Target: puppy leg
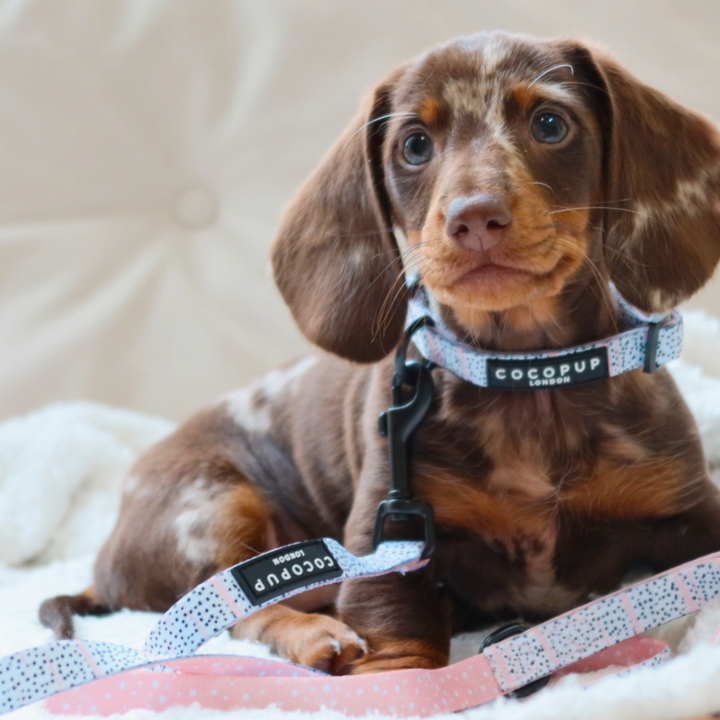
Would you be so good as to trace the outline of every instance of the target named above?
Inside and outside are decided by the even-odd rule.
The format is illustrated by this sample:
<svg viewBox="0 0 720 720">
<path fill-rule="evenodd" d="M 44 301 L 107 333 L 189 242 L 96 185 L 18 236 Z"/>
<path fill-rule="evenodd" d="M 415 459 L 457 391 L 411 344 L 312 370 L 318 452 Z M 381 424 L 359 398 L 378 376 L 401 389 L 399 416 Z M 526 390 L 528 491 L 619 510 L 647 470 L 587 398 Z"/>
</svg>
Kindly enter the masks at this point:
<svg viewBox="0 0 720 720">
<path fill-rule="evenodd" d="M 285 524 L 259 489 L 233 465 L 221 460 L 209 460 L 202 456 L 195 465 L 186 464 L 172 476 L 171 467 L 165 471 L 173 482 L 158 480 L 159 491 L 126 497 L 120 519 L 113 535 L 101 553 L 96 564 L 95 583 L 101 603 L 111 609 L 127 608 L 164 611 L 180 597 L 213 574 L 279 546 L 278 537 L 286 537 L 288 532 L 278 533 L 278 527 Z M 257 612 L 231 629 L 232 636 L 268 643 L 281 656 L 291 661 L 330 670 L 363 654 L 365 644 L 347 626 L 323 614 L 307 614 L 286 605 L 278 605 Z M 311 592 L 294 598 L 293 607 L 312 612 L 331 605 L 335 597 Z M 296 529 L 288 539 L 293 541 L 309 539 Z M 187 478 L 203 477 L 202 484 Z M 56 612 L 58 626 L 64 619 Z"/>
<path fill-rule="evenodd" d="M 449 603 L 435 586 L 430 569 L 424 569 L 404 575 L 395 573 L 377 578 L 348 581 L 343 584 L 338 604 L 341 618 L 368 641 L 368 652 L 353 663 L 351 670 L 353 674 L 412 668 L 437 668 L 448 664 L 451 633 Z"/>
<path fill-rule="evenodd" d="M 344 672 L 346 668 L 366 653 L 366 642 L 345 624 L 327 615 L 316 613 L 307 613 L 293 609 L 283 604 L 279 604 L 261 610 L 235 625 L 231 630 L 232 636 L 239 639 L 248 639 L 269 645 L 275 653 L 291 661 L 335 674 Z"/>
<path fill-rule="evenodd" d="M 330 606 L 335 600 L 337 588 L 329 587 L 305 593 L 288 601 L 260 610 L 231 628 L 231 635 L 238 639 L 247 639 L 269 645 L 275 653 L 291 661 L 328 672 L 339 673 L 365 653 L 366 644 L 356 633 L 343 623 L 325 614 L 314 612 Z M 217 519 L 215 537 L 222 538 L 219 567 L 229 567 L 254 556 L 253 547 L 264 551 L 277 547 L 276 534 L 269 509 L 262 511 L 266 506 L 253 486 L 238 487 L 228 499 Z M 252 520 L 248 522 L 248 508 L 253 508 Z"/>
<path fill-rule="evenodd" d="M 645 557 L 658 572 L 713 552 L 720 551 L 720 495 L 708 477 L 706 484 L 705 498 L 690 509 L 673 517 L 656 521 L 646 531 L 646 546 L 644 550 Z"/>
</svg>

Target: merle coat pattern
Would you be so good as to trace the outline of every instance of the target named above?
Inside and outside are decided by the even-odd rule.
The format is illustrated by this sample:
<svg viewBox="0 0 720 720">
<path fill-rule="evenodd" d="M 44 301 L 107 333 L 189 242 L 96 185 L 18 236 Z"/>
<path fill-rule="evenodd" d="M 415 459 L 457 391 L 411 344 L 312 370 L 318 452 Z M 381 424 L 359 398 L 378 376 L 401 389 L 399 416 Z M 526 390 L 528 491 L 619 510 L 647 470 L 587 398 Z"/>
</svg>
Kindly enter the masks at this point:
<svg viewBox="0 0 720 720">
<path fill-rule="evenodd" d="M 270 375 L 201 412 L 140 459 L 126 481 L 119 521 L 96 563 L 94 586 L 80 596 L 52 599 L 43 605 L 41 618 L 63 638 L 72 635 L 72 613 L 101 613 L 124 607 L 162 611 L 211 573 L 287 542 L 332 535 L 356 553 L 369 552 L 376 505 L 387 493 L 388 461 L 386 442 L 377 435 L 377 415 L 390 405 L 391 354 L 401 338 L 407 303 L 398 245 L 390 228 L 401 228 L 408 240 L 403 259 L 418 268 L 423 283 L 439 302 L 444 319 L 466 342 L 491 350 L 526 351 L 568 347 L 610 335 L 617 331 L 610 279 L 630 302 L 647 311 L 667 311 L 707 282 L 720 258 L 720 137 L 712 123 L 641 83 L 599 49 L 571 40 L 542 40 L 493 32 L 452 41 L 393 71 L 369 96 L 360 113 L 287 208 L 272 250 L 275 279 L 302 332 L 324 352 Z M 575 387 L 518 392 L 478 388 L 436 368 L 437 398 L 415 437 L 412 480 L 415 493 L 435 506 L 439 543 L 429 567 L 416 573 L 355 581 L 258 612 L 233 628 L 234 635 L 262 640 L 290 660 L 340 672 L 355 673 L 446 664 L 452 632 L 493 617 L 548 617 L 616 587 L 627 569 L 639 561 L 659 570 L 720 548 L 720 503 L 709 476 L 695 425 L 667 370 L 645 375 L 641 370 Z M 394 524 L 390 532 L 411 533 L 413 527 Z"/>
</svg>

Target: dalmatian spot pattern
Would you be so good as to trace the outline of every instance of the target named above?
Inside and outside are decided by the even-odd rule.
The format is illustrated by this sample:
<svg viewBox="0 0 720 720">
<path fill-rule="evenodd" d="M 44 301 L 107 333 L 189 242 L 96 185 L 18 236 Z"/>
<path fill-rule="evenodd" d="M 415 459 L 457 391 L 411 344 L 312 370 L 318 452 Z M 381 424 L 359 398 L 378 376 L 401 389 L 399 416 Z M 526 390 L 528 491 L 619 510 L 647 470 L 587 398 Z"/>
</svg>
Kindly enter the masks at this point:
<svg viewBox="0 0 720 720">
<path fill-rule="evenodd" d="M 433 299 L 424 288 L 419 288 L 410 300 L 406 329 L 421 318 L 431 318 L 434 324 L 420 327 L 412 334 L 412 342 L 424 358 L 448 370 L 457 376 L 480 387 L 488 387 L 487 363 L 491 360 L 539 360 L 562 357 L 570 359 L 577 354 L 606 347 L 609 357 L 609 375 L 614 376 L 645 366 L 645 361 L 649 322 L 658 322 L 660 326 L 656 362 L 658 367 L 678 358 L 682 352 L 683 336 L 683 316 L 676 310 L 665 316 L 648 315 L 635 308 L 625 301 L 611 283 L 618 310 L 619 325 L 624 329 L 620 333 L 604 340 L 559 351 L 538 352 L 522 354 L 516 353 L 492 353 L 480 351 L 460 341 L 442 322 L 438 313 L 433 310 Z"/>
<path fill-rule="evenodd" d="M 334 540 L 324 539 L 325 543 L 343 571 L 340 577 L 329 580 L 322 580 L 255 606 L 249 600 L 232 576 L 232 568 L 224 571 L 201 584 L 177 602 L 161 619 L 149 635 L 143 650 L 151 658 L 191 655 L 206 642 L 251 613 L 296 594 L 330 583 L 340 582 L 344 579 L 381 574 L 401 569 L 419 561 L 423 546 L 423 542 L 405 541 L 382 543 L 374 554 L 359 558 L 349 552 Z M 288 551 L 292 551 L 293 545 L 288 545 Z"/>
<path fill-rule="evenodd" d="M 190 649 L 199 640 L 192 626 L 203 641 L 223 624 L 235 622 L 245 612 L 240 587 L 230 582 L 227 570 L 190 593 L 164 617 L 155 629 L 155 648 L 180 646 L 175 655 L 152 659 L 132 649 L 108 643 L 65 641 L 23 651 L 0 659 L 0 713 L 82 686 L 72 706 L 76 712 L 96 712 L 99 705 L 85 706 L 89 697 L 96 703 L 107 703 L 106 713 L 120 711 L 107 687 L 123 697 L 124 683 L 133 679 L 146 688 L 145 705 L 162 710 L 162 690 L 178 689 L 189 705 L 201 698 L 206 707 L 215 707 L 216 683 L 228 688 L 245 677 L 247 692 L 232 697 L 231 708 L 267 706 L 269 700 L 256 695 L 257 684 L 267 680 L 275 699 L 282 696 L 288 708 L 301 709 L 298 687 L 287 681 L 297 678 L 315 685 L 302 685 L 321 692 L 342 711 L 357 710 L 358 697 L 376 687 L 383 695 L 360 710 L 371 710 L 380 703 L 386 706 L 390 696 L 399 715 L 425 715 L 477 706 L 582 659 L 590 657 L 641 632 L 692 612 L 720 594 L 720 552 L 690 563 L 596 601 L 487 649 L 483 654 L 438 671 L 410 671 L 418 685 L 413 692 L 409 674 L 396 683 L 397 674 L 387 673 L 342 681 L 305 668 L 283 665 L 281 669 L 253 658 L 189 655 Z M 344 571 L 339 579 L 368 576 L 393 571 L 407 572 L 421 565 L 422 542 L 385 542 L 373 555 L 358 559 L 332 540 L 324 541 Z M 633 655 L 624 665 L 654 665 L 669 657 L 668 648 L 637 651 Z M 178 670 L 188 661 L 196 665 L 211 664 L 212 670 L 178 679 Z M 193 683 L 203 684 L 203 694 L 197 695 Z M 187 630 L 191 641 L 182 640 Z"/>
<path fill-rule="evenodd" d="M 713 598 L 720 596 L 720 563 L 715 554 L 713 562 L 697 561 L 642 582 L 540 625 L 527 632 L 494 645 L 485 651 L 500 686 L 506 692 L 516 689 L 548 673 L 543 671 L 546 667 L 564 667 L 638 634 L 693 612 Z M 526 636 L 534 637 L 531 649 Z"/>
<path fill-rule="evenodd" d="M 147 664 L 149 660 L 186 657 L 208 640 L 259 607 L 253 607 L 232 577 L 229 569 L 200 585 L 185 596 L 161 618 L 149 636 L 143 653 L 121 646 L 108 643 L 73 641 L 62 641 L 16 653 L 0 660 L 0 711 L 8 711 L 47 697 L 67 688 L 83 685 L 97 678 Z M 315 583 L 306 589 L 350 578 L 371 576 L 394 571 L 404 572 L 426 564 L 421 559 L 423 542 L 407 541 L 388 542 L 380 545 L 374 554 L 358 558 L 333 540 L 325 538 L 325 543 L 344 571 L 340 577 Z M 268 606 L 302 590 L 297 590 L 274 599 L 260 606 Z M 155 669 L 165 673 L 169 670 L 160 666 Z"/>
<path fill-rule="evenodd" d="M 147 659 L 140 653 L 129 648 L 108 643 L 69 641 L 59 641 L 51 644 L 26 650 L 0 659 L 0 711 L 5 712 L 48 697 L 66 688 L 82 685 L 122 669 L 146 663 Z"/>
</svg>

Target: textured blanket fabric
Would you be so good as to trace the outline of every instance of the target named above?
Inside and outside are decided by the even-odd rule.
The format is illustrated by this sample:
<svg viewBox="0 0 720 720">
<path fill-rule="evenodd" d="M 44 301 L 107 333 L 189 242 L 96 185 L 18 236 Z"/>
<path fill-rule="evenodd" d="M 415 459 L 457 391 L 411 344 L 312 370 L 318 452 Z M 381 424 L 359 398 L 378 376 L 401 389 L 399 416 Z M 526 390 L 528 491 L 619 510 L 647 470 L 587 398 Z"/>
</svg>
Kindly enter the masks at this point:
<svg viewBox="0 0 720 720">
<path fill-rule="evenodd" d="M 118 506 L 120 478 L 141 451 L 172 430 L 172 423 L 138 414 L 85 403 L 55 405 L 0 424 L 0 655 L 50 641 L 50 633 L 37 622 L 37 607 L 44 598 L 54 594 L 75 592 L 89 585 L 94 555 L 112 527 Z M 515 719 L 644 718 L 675 720 L 720 709 L 720 649 L 709 648 L 709 642 L 720 623 L 720 603 L 713 604 L 697 615 L 666 626 L 654 634 L 669 641 L 679 657 L 661 668 L 637 672 L 631 676 L 610 678 L 584 689 L 571 677 L 523 702 L 500 700 L 496 704 L 464 713 L 471 718 Z M 699 313 L 688 313 L 685 358 L 671 369 L 698 421 L 710 466 L 720 483 L 720 322 Z M 139 647 L 157 618 L 156 614 L 124 611 L 105 618 L 84 618 L 77 620 L 78 636 L 88 639 L 105 640 Z M 247 642 L 234 641 L 225 636 L 209 642 L 202 651 L 269 656 L 267 648 Z M 193 708 L 172 708 L 162 714 L 163 720 L 221 717 L 222 713 Z M 477 652 L 482 634 L 458 637 L 453 644 L 454 661 Z M 18 710 L 12 717 L 20 719 L 48 717 L 43 705 Z M 268 718 L 283 715 L 278 708 L 243 713 L 243 718 Z M 156 717 L 150 711 L 135 711 L 124 717 L 139 718 Z M 329 710 L 322 717 L 341 717 Z"/>
</svg>

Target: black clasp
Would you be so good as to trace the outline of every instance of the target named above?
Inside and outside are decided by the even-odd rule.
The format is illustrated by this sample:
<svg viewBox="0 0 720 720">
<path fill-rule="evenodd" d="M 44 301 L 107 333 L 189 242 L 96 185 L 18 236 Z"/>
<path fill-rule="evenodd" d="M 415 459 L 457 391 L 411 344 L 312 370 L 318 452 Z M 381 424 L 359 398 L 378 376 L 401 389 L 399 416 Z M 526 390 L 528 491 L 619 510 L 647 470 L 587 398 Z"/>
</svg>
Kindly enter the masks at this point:
<svg viewBox="0 0 720 720">
<path fill-rule="evenodd" d="M 503 641 L 509 638 L 526 632 L 530 628 L 520 623 L 510 623 L 490 633 L 483 642 L 478 653 L 482 653 L 486 648 Z M 519 699 L 527 697 L 537 692 L 545 687 L 551 678 L 547 675 L 531 682 L 526 685 L 507 694 L 509 698 Z"/>
<path fill-rule="evenodd" d="M 660 322 L 650 322 L 648 326 L 645 356 L 644 373 L 654 373 L 657 369 L 657 351 L 659 342 Z"/>
<path fill-rule="evenodd" d="M 400 393 L 401 384 L 393 382 L 393 407 L 381 413 L 378 420 L 378 431 L 381 436 L 389 438 L 391 488 L 389 498 L 411 498 L 409 477 L 407 445 L 412 435 L 429 410 L 434 396 L 434 384 L 430 370 L 426 365 L 415 362 L 405 364 L 405 369 L 415 387 L 415 393 L 409 402 L 403 405 Z"/>
<path fill-rule="evenodd" d="M 411 327 L 396 359 L 396 371 L 392 385 L 393 407 L 379 415 L 379 434 L 389 439 L 390 481 L 391 489 L 386 500 L 379 504 L 373 536 L 373 547 L 377 548 L 383 539 L 385 521 L 388 515 L 393 522 L 417 516 L 423 520 L 424 540 L 423 558 L 428 558 L 434 550 L 436 541 L 433 508 L 429 503 L 413 498 L 410 486 L 409 455 L 408 445 L 413 433 L 426 415 L 434 399 L 434 384 L 430 367 L 427 363 L 410 362 L 406 360 L 407 343 L 415 327 Z M 403 404 L 402 385 L 414 387 L 413 397 Z"/>
</svg>

